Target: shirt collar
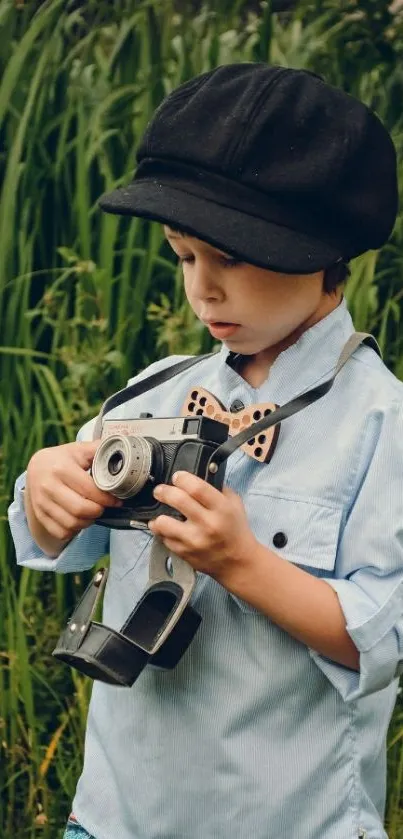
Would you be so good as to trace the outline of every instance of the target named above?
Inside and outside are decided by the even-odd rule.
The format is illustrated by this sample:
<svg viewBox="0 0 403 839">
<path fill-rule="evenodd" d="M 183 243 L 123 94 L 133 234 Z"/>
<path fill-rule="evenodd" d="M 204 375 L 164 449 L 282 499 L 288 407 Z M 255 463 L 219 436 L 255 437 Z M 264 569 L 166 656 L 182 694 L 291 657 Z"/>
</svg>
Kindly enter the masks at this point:
<svg viewBox="0 0 403 839">
<path fill-rule="evenodd" d="M 343 346 L 354 330 L 353 323 L 344 298 L 338 307 L 317 323 L 305 331 L 294 344 L 281 352 L 271 367 L 267 378 L 259 388 L 254 388 L 244 381 L 236 370 L 236 363 L 240 356 L 230 351 L 224 344 L 219 353 L 220 375 L 228 386 L 233 386 L 241 381 L 254 393 L 270 391 L 270 398 L 290 398 L 300 391 L 312 386 L 323 377 L 334 369 Z"/>
</svg>

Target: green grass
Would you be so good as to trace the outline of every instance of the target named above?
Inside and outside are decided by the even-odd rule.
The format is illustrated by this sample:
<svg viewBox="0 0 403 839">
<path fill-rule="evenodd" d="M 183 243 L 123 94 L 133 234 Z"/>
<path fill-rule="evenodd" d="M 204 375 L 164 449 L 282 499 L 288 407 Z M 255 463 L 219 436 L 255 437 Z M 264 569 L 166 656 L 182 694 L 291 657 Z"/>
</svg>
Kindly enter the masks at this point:
<svg viewBox="0 0 403 839">
<path fill-rule="evenodd" d="M 100 194 L 131 179 L 138 140 L 161 98 L 181 82 L 216 65 L 236 61 L 266 61 L 315 70 L 375 106 L 395 136 L 403 185 L 402 122 L 402 25 L 385 13 L 384 3 L 368 0 L 358 5 L 352 0 L 299 3 L 293 14 L 273 15 L 270 3 L 218 2 L 205 5 L 167 0 L 88 0 L 84 4 L 53 0 L 20 3 L 0 0 L 0 365 L 0 469 L 0 682 L 0 833 L 6 839 L 60 836 L 80 767 L 90 683 L 55 663 L 50 654 L 58 632 L 88 578 L 70 575 L 65 578 L 16 569 L 5 515 L 15 479 L 36 449 L 74 439 L 78 426 L 96 413 L 102 400 L 146 364 L 168 353 L 205 352 L 212 344 L 185 304 L 180 275 L 166 247 L 159 226 L 103 214 L 96 207 Z M 379 253 L 369 253 L 354 262 L 347 295 L 357 328 L 375 331 L 390 369 L 403 379 L 403 351 L 400 325 L 403 291 L 403 217 L 400 213 L 391 243 Z M 390 731 L 388 819 L 390 839 L 403 839 L 402 781 L 403 763 L 403 712 L 399 701 Z"/>
</svg>

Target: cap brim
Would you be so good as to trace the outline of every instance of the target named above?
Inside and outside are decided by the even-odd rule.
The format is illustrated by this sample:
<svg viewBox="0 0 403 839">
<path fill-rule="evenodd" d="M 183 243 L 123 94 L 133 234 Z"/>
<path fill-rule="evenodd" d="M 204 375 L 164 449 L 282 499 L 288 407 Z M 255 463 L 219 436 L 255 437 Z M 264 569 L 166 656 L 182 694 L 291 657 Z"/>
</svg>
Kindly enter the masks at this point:
<svg viewBox="0 0 403 839">
<path fill-rule="evenodd" d="M 244 261 L 267 269 L 290 274 L 308 274 L 324 269 L 341 258 L 341 254 L 332 246 L 303 233 L 200 197 L 159 181 L 145 179 L 134 181 L 129 185 L 104 194 L 99 201 L 100 208 L 109 213 L 141 217 L 181 228 L 229 254 L 240 258 Z"/>
</svg>

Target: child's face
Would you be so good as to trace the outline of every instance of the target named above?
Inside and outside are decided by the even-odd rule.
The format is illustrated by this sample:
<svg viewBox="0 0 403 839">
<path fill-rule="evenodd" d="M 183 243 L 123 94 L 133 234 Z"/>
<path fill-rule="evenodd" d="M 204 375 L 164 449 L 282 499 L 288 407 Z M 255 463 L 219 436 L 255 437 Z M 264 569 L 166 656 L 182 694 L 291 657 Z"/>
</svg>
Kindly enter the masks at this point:
<svg viewBox="0 0 403 839">
<path fill-rule="evenodd" d="M 216 248 L 192 236 L 183 234 L 165 227 L 165 235 L 182 263 L 185 289 L 189 303 L 199 319 L 205 323 L 214 337 L 223 341 L 230 350 L 245 355 L 254 355 L 278 346 L 279 351 L 291 343 L 310 326 L 317 322 L 337 306 L 342 292 L 330 295 L 323 290 L 323 271 L 307 275 L 289 275 L 257 267 L 247 263 L 239 262 Z"/>
</svg>

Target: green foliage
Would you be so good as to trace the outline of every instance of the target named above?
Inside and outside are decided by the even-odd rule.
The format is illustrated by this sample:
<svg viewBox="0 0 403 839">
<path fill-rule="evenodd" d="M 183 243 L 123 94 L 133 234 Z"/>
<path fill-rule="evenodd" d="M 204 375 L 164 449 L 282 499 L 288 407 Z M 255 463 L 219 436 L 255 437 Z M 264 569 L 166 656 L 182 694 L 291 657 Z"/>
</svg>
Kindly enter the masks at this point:
<svg viewBox="0 0 403 839">
<path fill-rule="evenodd" d="M 386 80 L 389 74 L 399 63 L 402 51 L 401 32 L 401 20 L 391 12 L 391 5 L 381 0 L 326 0 L 317 3 L 312 0 L 301 0 L 295 16 L 304 22 L 305 26 L 321 19 L 323 28 L 331 28 L 331 52 L 326 52 L 326 45 L 318 49 L 313 57 L 313 63 L 318 71 L 322 70 L 328 79 L 333 81 L 342 87 L 358 94 L 361 79 L 368 74 Z"/>
<path fill-rule="evenodd" d="M 151 361 L 170 353 L 197 353 L 211 350 L 211 340 L 186 305 L 179 273 L 158 226 L 102 214 L 96 206 L 101 193 L 131 180 L 136 147 L 149 118 L 165 94 L 195 74 L 231 61 L 264 61 L 311 69 L 375 107 L 393 134 L 403 176 L 402 123 L 402 16 L 392 13 L 383 0 L 299 0 L 293 12 L 273 14 L 274 3 L 245 0 L 191 3 L 186 0 L 68 0 L 0 0 L 0 355 L 2 387 L 0 393 L 0 639 L 0 744 L 0 832 L 5 839 L 60 836 L 80 768 L 89 683 L 54 662 L 49 654 L 58 632 L 87 579 L 16 571 L 5 515 L 14 480 L 37 448 L 73 439 L 79 426 L 97 412 L 103 399 Z M 400 323 L 403 291 L 403 217 L 400 213 L 391 242 L 381 253 L 369 253 L 354 262 L 347 295 L 358 328 L 376 332 L 390 369 L 403 379 L 403 350 Z M 403 837 L 402 792 L 403 750 L 402 712 L 399 705 L 391 727 L 388 820 L 391 839 Z"/>
</svg>

